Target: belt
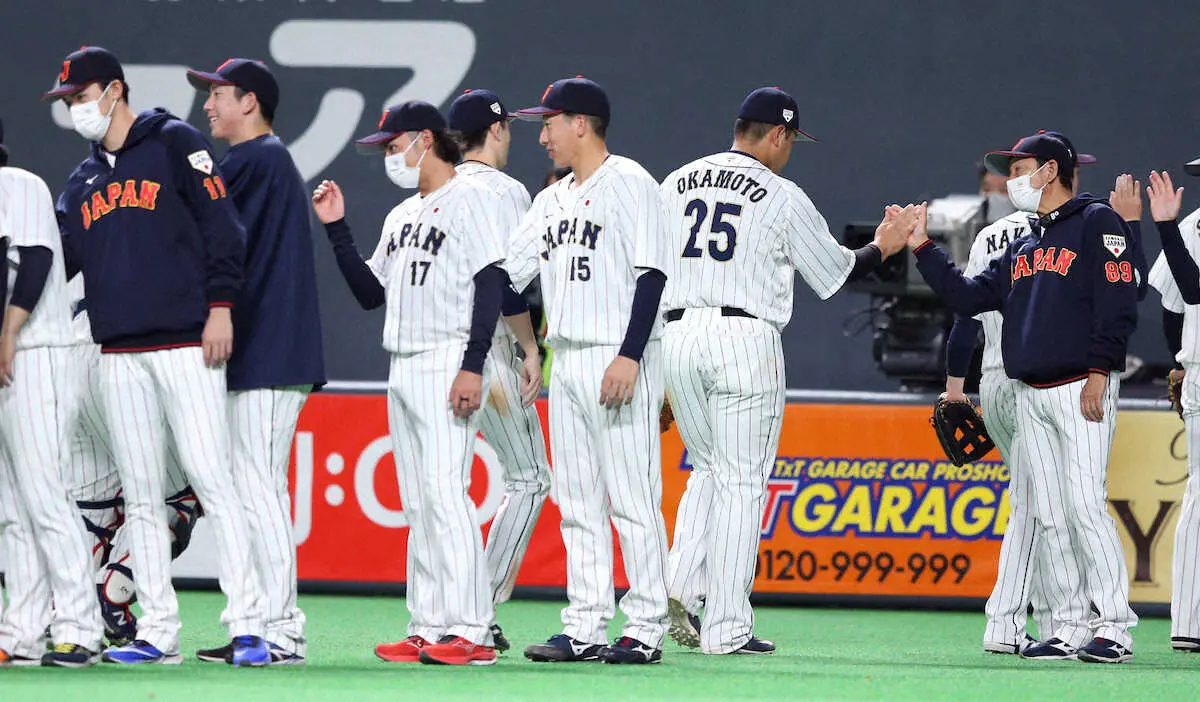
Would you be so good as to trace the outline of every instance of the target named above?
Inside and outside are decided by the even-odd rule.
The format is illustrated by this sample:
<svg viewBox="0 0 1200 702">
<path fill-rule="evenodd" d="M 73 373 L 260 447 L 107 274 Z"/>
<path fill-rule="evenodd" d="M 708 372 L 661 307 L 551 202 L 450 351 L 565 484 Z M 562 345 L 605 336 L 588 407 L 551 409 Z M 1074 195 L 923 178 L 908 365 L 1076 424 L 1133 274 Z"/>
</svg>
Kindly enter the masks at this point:
<svg viewBox="0 0 1200 702">
<path fill-rule="evenodd" d="M 758 318 L 754 315 L 740 308 L 724 306 L 720 308 L 722 317 L 740 317 L 754 319 Z M 681 319 L 684 313 L 685 309 L 674 309 L 665 312 L 664 317 L 667 322 L 672 322 Z"/>
</svg>

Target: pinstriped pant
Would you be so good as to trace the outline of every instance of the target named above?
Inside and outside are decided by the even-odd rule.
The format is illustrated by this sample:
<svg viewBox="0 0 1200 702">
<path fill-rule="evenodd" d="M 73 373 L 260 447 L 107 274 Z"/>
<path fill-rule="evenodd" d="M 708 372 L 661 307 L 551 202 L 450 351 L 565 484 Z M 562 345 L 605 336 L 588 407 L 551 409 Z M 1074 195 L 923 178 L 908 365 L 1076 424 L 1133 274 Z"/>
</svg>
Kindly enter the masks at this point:
<svg viewBox="0 0 1200 702">
<path fill-rule="evenodd" d="M 1073 558 L 1082 577 L 1082 590 L 1100 614 L 1081 632 L 1077 622 L 1055 622 L 1055 635 L 1073 645 L 1080 645 L 1092 636 L 1103 637 L 1132 648 L 1131 629 L 1138 621 L 1129 604 L 1129 582 L 1123 547 L 1107 507 L 1106 484 L 1107 465 L 1116 425 L 1120 379 L 1114 374 L 1108 378 L 1104 401 L 1104 418 L 1099 424 L 1083 419 L 1080 407 L 1080 394 L 1084 386 L 1083 380 L 1051 388 L 1039 389 L 1022 384 L 1017 387 L 1018 462 L 1029 466 L 1032 473 L 1033 510 L 1038 525 L 1043 529 L 1065 529 L 1070 536 L 1070 551 L 1049 554 L 1052 563 Z M 1070 592 L 1076 584 L 1061 580 L 1060 587 L 1051 589 L 1051 595 Z M 1061 578 L 1070 570 L 1054 568 L 1047 576 Z M 1056 612 L 1063 606 L 1060 602 L 1051 604 Z"/>
<path fill-rule="evenodd" d="M 453 417 L 448 394 L 460 367 L 466 343 L 449 343 L 428 352 L 392 355 L 388 385 L 388 417 L 394 457 L 404 513 L 409 523 L 406 603 L 411 615 L 406 633 L 435 642 L 444 635 L 459 636 L 477 644 L 493 645 L 489 628 L 494 616 L 475 505 L 468 496 L 477 430 L 477 411 L 467 421 Z M 486 371 L 482 387 L 488 387 Z"/>
<path fill-rule="evenodd" d="M 705 615 L 701 629 L 701 648 L 706 653 L 727 653 L 742 647 L 752 636 L 754 617 L 749 598 L 753 583 L 768 479 L 775 462 L 782 425 L 785 399 L 783 351 L 778 330 L 762 320 L 721 316 L 719 308 L 687 309 L 681 319 L 668 323 L 664 336 L 667 392 L 693 467 L 680 504 L 670 559 L 669 593 L 680 598 L 689 611 L 697 612 L 700 598 L 705 596 Z"/>
<path fill-rule="evenodd" d="M 297 605 L 297 576 L 296 547 L 292 524 L 291 500 L 288 488 L 288 466 L 297 420 L 312 386 L 297 386 L 229 392 L 231 450 L 234 480 L 246 506 L 256 569 L 266 595 L 266 639 L 290 653 L 306 656 L 305 615 Z"/>
<path fill-rule="evenodd" d="M 1188 463 L 1188 475 L 1175 535 L 1172 574 L 1171 616 L 1172 620 L 1171 637 L 1200 639 L 1200 364 L 1187 364 L 1183 389 L 1184 419 L 1187 437 Z"/>
<path fill-rule="evenodd" d="M 481 433 L 496 453 L 502 465 L 505 487 L 504 496 L 489 530 L 485 551 L 494 605 L 509 600 L 521 564 L 550 487 L 550 473 L 545 441 L 536 407 L 523 407 L 520 390 L 521 362 L 507 337 L 497 337 L 487 357 L 491 382 L 478 421 Z"/>
<path fill-rule="evenodd" d="M 549 408 L 551 451 L 554 460 L 553 491 L 562 515 L 561 530 L 567 555 L 568 605 L 562 612 L 563 633 L 593 645 L 607 643 L 607 626 L 614 614 L 612 527 L 616 527 L 630 588 L 619 604 L 628 619 L 621 633 L 653 648 L 660 648 L 667 627 L 666 546 L 665 522 L 661 511 L 662 489 L 661 454 L 658 419 L 663 397 L 661 348 L 659 341 L 651 341 L 643 354 L 632 403 L 612 410 L 599 405 L 602 378 L 620 349 L 616 346 L 559 344 L 555 350 Z"/>
<path fill-rule="evenodd" d="M 102 354 L 100 384 L 105 414 L 109 420 L 114 455 L 124 491 L 127 514 L 125 525 L 136 582 L 137 597 L 143 611 L 137 635 L 165 653 L 177 653 L 180 624 L 176 594 L 170 580 L 170 549 L 166 514 L 163 510 L 167 432 L 173 436 L 185 471 L 215 530 L 219 553 L 219 582 L 228 604 L 220 618 L 232 636 L 264 634 L 265 595 L 254 569 L 248 522 L 232 473 L 228 430 L 228 413 L 224 369 L 206 368 L 199 346 L 150 352 Z"/>
<path fill-rule="evenodd" d="M 39 347 L 16 351 L 13 385 L 0 390 L 0 512 L 0 526 L 8 552 L 8 586 L 10 606 L 0 623 L 0 646 L 14 654 L 33 657 L 45 651 L 39 647 L 48 623 L 55 643 L 75 643 L 98 651 L 102 627 L 82 521 L 67 491 L 62 475 L 77 414 L 78 394 L 74 383 L 75 373 L 69 347 Z"/>
</svg>

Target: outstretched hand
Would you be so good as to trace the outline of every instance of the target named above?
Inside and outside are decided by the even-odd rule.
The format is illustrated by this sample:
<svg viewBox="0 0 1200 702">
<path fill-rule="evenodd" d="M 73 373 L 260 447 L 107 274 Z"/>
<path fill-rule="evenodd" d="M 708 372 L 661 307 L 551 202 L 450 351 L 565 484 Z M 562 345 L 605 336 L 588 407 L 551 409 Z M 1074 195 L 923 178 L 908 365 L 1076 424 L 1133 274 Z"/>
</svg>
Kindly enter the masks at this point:
<svg viewBox="0 0 1200 702">
<path fill-rule="evenodd" d="M 1130 174 L 1122 174 L 1118 176 L 1110 195 L 1110 205 L 1124 221 L 1131 222 L 1141 221 L 1143 206 L 1140 181 L 1135 181 Z"/>
<path fill-rule="evenodd" d="M 1155 171 L 1151 171 L 1147 191 L 1152 217 L 1155 222 L 1165 222 L 1174 221 L 1177 217 L 1181 208 L 1183 188 L 1174 189 L 1172 181 L 1168 173 L 1164 171 L 1161 175 Z"/>
</svg>

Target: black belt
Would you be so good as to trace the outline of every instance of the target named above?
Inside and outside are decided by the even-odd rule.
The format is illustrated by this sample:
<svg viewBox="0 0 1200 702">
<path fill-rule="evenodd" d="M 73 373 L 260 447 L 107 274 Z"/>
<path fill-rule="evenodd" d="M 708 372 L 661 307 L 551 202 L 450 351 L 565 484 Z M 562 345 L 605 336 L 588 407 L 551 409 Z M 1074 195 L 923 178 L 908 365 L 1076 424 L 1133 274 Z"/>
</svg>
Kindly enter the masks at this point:
<svg viewBox="0 0 1200 702">
<path fill-rule="evenodd" d="M 740 317 L 754 319 L 758 318 L 754 315 L 740 308 L 724 306 L 720 308 L 722 317 Z M 681 309 L 673 309 L 666 312 L 663 316 L 667 322 L 672 322 L 681 319 L 685 310 Z"/>
</svg>

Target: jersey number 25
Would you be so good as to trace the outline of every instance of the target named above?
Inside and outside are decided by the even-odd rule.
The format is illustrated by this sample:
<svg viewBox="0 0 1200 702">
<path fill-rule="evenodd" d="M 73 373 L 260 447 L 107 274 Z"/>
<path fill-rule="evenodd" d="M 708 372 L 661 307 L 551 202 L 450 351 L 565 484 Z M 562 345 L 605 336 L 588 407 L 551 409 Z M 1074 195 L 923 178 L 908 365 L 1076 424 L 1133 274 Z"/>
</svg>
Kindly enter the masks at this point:
<svg viewBox="0 0 1200 702">
<path fill-rule="evenodd" d="M 724 239 L 723 245 L 719 245 L 718 238 L 710 238 L 707 244 L 707 250 L 710 257 L 717 261 L 726 262 L 732 259 L 737 241 L 737 233 L 733 224 L 723 219 L 725 217 L 740 217 L 743 207 L 738 204 L 718 202 L 714 207 L 710 230 L 715 235 L 723 235 Z M 684 217 L 695 217 L 694 223 L 690 230 L 690 235 L 682 253 L 682 258 L 702 258 L 704 251 L 696 246 L 698 235 L 708 216 L 708 207 L 704 200 L 696 199 L 689 202 L 685 209 Z"/>
</svg>

